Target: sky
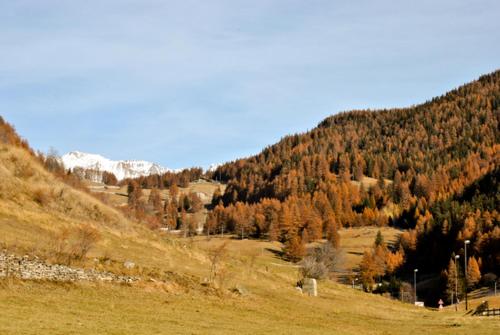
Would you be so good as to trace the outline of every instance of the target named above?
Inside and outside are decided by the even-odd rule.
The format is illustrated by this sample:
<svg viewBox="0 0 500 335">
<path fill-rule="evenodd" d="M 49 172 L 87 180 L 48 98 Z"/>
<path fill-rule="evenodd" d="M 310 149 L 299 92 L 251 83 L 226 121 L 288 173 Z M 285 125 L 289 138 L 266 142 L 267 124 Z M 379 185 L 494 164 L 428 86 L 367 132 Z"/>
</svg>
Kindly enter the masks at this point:
<svg viewBox="0 0 500 335">
<path fill-rule="evenodd" d="M 222 1 L 112 0 L 60 1 L 38 0 L 0 0 L 0 113 L 36 149 L 44 151 L 54 148 L 61 154 L 75 150 L 99 154 L 112 159 L 145 159 L 172 168 L 211 165 L 255 154 L 286 135 L 309 130 L 329 115 L 352 109 L 403 107 L 421 103 L 480 76 L 500 68 L 500 0 L 421 0 L 417 1 L 357 0 L 276 0 Z"/>
</svg>

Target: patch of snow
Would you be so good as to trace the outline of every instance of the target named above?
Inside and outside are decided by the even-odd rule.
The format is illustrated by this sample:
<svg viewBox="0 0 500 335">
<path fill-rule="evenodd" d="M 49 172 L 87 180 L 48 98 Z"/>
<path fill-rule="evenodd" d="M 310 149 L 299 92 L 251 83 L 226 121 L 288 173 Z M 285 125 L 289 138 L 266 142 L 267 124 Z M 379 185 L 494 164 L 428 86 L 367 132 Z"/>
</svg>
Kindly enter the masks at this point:
<svg viewBox="0 0 500 335">
<path fill-rule="evenodd" d="M 168 172 L 175 172 L 179 170 L 174 170 L 163 167 L 155 163 L 139 160 L 130 160 L 114 161 L 97 154 L 84 153 L 79 151 L 72 151 L 62 156 L 61 159 L 66 169 L 73 169 L 77 167 L 94 170 L 111 172 L 120 180 L 127 178 L 135 178 L 155 174 L 160 174 Z"/>
<path fill-rule="evenodd" d="M 223 165 L 223 163 L 216 163 L 209 165 L 208 169 L 205 171 L 209 172 L 213 172 L 214 171 L 219 167 Z"/>
</svg>

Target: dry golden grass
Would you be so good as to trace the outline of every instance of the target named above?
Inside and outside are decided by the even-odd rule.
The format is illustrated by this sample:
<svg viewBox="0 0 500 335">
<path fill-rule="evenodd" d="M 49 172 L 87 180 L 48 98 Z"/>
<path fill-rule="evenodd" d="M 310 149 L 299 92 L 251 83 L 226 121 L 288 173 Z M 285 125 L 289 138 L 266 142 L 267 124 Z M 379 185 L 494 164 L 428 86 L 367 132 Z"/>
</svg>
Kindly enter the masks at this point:
<svg viewBox="0 0 500 335">
<path fill-rule="evenodd" d="M 451 311 L 435 312 L 365 293 L 328 281 L 319 283 L 319 298 L 302 296 L 295 291 L 294 285 L 298 278 L 297 268 L 275 256 L 282 246 L 278 243 L 248 240 L 229 240 L 229 256 L 224 265 L 225 279 L 220 290 L 214 290 L 203 285 L 210 272 L 207 250 L 228 240 L 216 238 L 208 240 L 204 237 L 181 239 L 155 234 L 142 226 L 128 220 L 119 212 L 84 193 L 68 187 L 43 170 L 40 165 L 20 149 L 2 146 L 0 152 L 0 243 L 14 249 L 37 252 L 52 248 L 48 244 L 54 234 L 63 228 L 84 224 L 95 227 L 102 237 L 90 256 L 112 259 L 108 268 L 117 272 L 124 271 L 121 261 L 131 260 L 137 264 L 134 274 L 142 275 L 143 281 L 132 286 L 91 283 L 70 284 L 0 280 L 0 334 L 268 334 L 495 334 L 500 332 L 499 320 L 482 320 Z M 372 244 L 377 230 L 353 229 L 341 232 L 346 250 L 360 250 Z M 247 296 L 239 296 L 230 292 L 235 286 L 243 286 L 249 291 Z M 37 201 L 34 194 L 38 189 L 50 195 L 47 201 Z M 387 241 L 397 233 L 388 229 L 382 229 Z M 149 277 L 164 279 L 164 283 L 149 281 Z"/>
<path fill-rule="evenodd" d="M 118 261 L 131 260 L 146 267 L 170 269 L 178 265 L 172 260 L 185 252 L 182 247 L 152 232 L 142 225 L 132 222 L 124 217 L 119 211 L 102 203 L 90 195 L 74 189 L 58 180 L 44 169 L 35 159 L 22 149 L 0 145 L 0 247 L 6 247 L 19 252 L 30 252 L 44 256 L 51 252 L 53 237 L 65 229 L 85 224 L 95 228 L 101 233 L 101 240 L 90 252 L 89 256 L 110 258 Z M 31 172 L 26 175 L 19 172 L 19 165 Z M 186 262 L 181 262 L 180 267 L 189 266 L 190 257 Z M 200 262 L 193 258 L 194 263 Z"/>
<path fill-rule="evenodd" d="M 230 294 L 211 295 L 195 292 L 173 294 L 157 288 L 117 286 L 89 284 L 66 285 L 46 283 L 23 282 L 6 285 L 0 289 L 0 334 L 205 334 L 499 334 L 500 324 L 499 320 L 467 316 L 453 311 L 431 311 L 353 290 L 343 286 L 326 282 L 320 282 L 320 296 L 315 298 L 299 295 L 289 284 L 265 287 L 257 283 L 248 287 L 249 294 L 242 297 Z"/>
<path fill-rule="evenodd" d="M 495 296 L 487 296 L 479 298 L 473 299 L 469 299 L 468 304 L 470 309 L 474 310 L 476 308 L 483 302 L 488 301 L 489 308 L 500 308 L 500 295 Z M 461 301 L 458 307 L 459 312 L 460 311 L 465 312 L 465 302 Z M 454 306 L 447 306 L 448 309 L 453 309 L 454 311 Z"/>
<path fill-rule="evenodd" d="M 339 233 L 341 237 L 341 246 L 345 253 L 345 268 L 351 270 L 358 267 L 361 261 L 364 251 L 368 251 L 372 248 L 378 231 L 380 230 L 385 242 L 390 245 L 396 241 L 401 231 L 391 227 L 361 227 L 359 228 L 351 228 L 341 229 Z"/>
<path fill-rule="evenodd" d="M 353 180 L 352 183 L 357 186 L 361 186 L 364 190 L 369 190 L 370 188 L 374 186 L 378 183 L 378 179 L 365 176 L 360 180 L 362 181 L 357 181 Z M 384 179 L 385 185 L 388 185 L 392 183 L 392 180 L 386 179 Z"/>
</svg>

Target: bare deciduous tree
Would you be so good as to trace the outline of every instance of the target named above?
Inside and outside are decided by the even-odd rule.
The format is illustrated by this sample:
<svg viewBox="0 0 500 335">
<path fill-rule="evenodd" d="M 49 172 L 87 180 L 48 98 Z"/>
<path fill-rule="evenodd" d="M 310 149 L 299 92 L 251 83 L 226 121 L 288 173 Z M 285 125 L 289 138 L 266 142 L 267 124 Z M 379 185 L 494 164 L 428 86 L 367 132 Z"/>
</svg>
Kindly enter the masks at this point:
<svg viewBox="0 0 500 335">
<path fill-rule="evenodd" d="M 210 270 L 209 283 L 214 284 L 219 278 L 220 280 L 219 276 L 225 273 L 223 262 L 227 255 L 227 242 L 225 242 L 219 246 L 211 248 L 208 252 L 210 263 Z"/>
<path fill-rule="evenodd" d="M 99 231 L 95 228 L 89 225 L 84 225 L 82 224 L 75 229 L 73 233 L 74 237 L 73 246 L 73 250 L 72 255 L 73 253 L 75 259 L 83 259 L 87 254 L 94 246 L 99 239 L 100 239 L 100 235 Z"/>
<path fill-rule="evenodd" d="M 53 247 L 52 251 L 53 255 L 53 260 L 57 263 L 70 265 L 72 261 L 84 259 L 88 252 L 93 248 L 100 238 L 100 234 L 97 229 L 87 224 L 83 224 L 70 228 L 64 228 L 58 233 L 54 235 L 50 243 Z"/>
<path fill-rule="evenodd" d="M 326 243 L 315 249 L 300 262 L 300 273 L 303 278 L 312 278 L 321 279 L 329 277 L 334 271 L 339 271 L 343 261 L 343 254 L 341 250 L 332 246 L 331 243 Z"/>
</svg>

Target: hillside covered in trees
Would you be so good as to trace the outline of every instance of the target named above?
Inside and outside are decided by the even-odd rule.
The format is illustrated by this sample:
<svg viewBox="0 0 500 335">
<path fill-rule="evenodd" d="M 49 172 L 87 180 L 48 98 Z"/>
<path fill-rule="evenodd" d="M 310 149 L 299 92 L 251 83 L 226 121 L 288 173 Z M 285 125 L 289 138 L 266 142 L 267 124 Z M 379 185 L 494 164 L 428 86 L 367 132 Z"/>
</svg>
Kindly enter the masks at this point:
<svg viewBox="0 0 500 335">
<path fill-rule="evenodd" d="M 267 234 L 268 238 L 282 240 L 297 258 L 302 254 L 304 242 L 325 237 L 335 241 L 335 231 L 342 226 L 377 225 L 391 224 L 409 230 L 402 235 L 398 252 L 406 256 L 399 263 L 400 271 L 419 265 L 423 271 L 437 273 L 446 268 L 452 253 L 463 253 L 463 240 L 471 239 L 470 256 L 481 263 L 483 271 L 499 271 L 500 235 L 498 188 L 500 90 L 500 70 L 420 105 L 407 108 L 374 111 L 366 110 L 341 113 L 325 119 L 314 129 L 306 133 L 288 136 L 255 156 L 228 163 L 219 167 L 212 175 L 228 184 L 225 193 L 214 198 L 214 211 L 207 225 L 208 229 L 223 229 L 256 236 Z M 383 266 L 381 272 L 371 277 L 398 273 L 396 268 Z M 359 187 L 365 180 L 372 180 L 368 187 Z"/>
<path fill-rule="evenodd" d="M 428 292 L 429 298 L 446 291 L 449 279 L 453 277 L 449 263 L 457 254 L 464 258 L 464 240 L 470 240 L 467 261 L 476 273 L 470 274 L 469 289 L 479 283 L 484 273 L 489 278 L 500 275 L 500 192 L 498 186 L 500 135 L 498 128 L 500 109 L 500 70 L 422 104 L 407 108 L 373 111 L 369 110 L 346 112 L 329 117 L 310 132 L 288 136 L 255 156 L 224 164 L 206 175 L 198 168 L 122 181 L 122 185 L 127 185 L 128 205 L 125 211 L 128 215 L 153 227 L 165 227 L 192 232 L 185 214 L 201 210 L 201 202 L 195 194 L 178 198 L 176 190 L 197 179 L 206 177 L 219 180 L 227 185 L 223 193 L 219 189 L 214 193 L 204 228 L 206 234 L 233 233 L 241 237 L 264 238 L 285 243 L 284 256 L 296 262 L 306 255 L 305 243 L 326 238 L 335 248 L 340 244 L 338 231 L 341 227 L 390 225 L 405 229 L 396 245 L 389 248 L 382 240 L 375 243 L 373 251 L 365 254 L 361 266 L 361 278 L 366 288 L 371 288 L 375 281 L 405 279 L 413 268 L 419 268 L 421 275 L 440 279 Z M 51 156 L 38 155 L 46 168 L 71 184 L 79 184 L 75 175 L 63 170 Z M 0 141 L 29 149 L 27 142 L 20 139 L 11 126 L 0 119 Z M 151 189 L 147 203 L 140 200 L 143 187 Z M 162 200 L 158 189 L 169 188 L 169 196 Z"/>
<path fill-rule="evenodd" d="M 500 106 L 500 70 L 423 104 L 410 108 L 374 111 L 356 111 L 341 113 L 326 119 L 310 132 L 289 136 L 255 156 L 223 165 L 214 172 L 214 176 L 220 176 L 229 186 L 224 197 L 224 204 L 234 203 L 238 201 L 254 203 L 264 198 L 275 198 L 284 200 L 291 195 L 313 194 L 333 184 L 352 179 L 359 180 L 364 176 L 394 180 L 399 191 L 388 195 L 396 203 L 404 203 L 407 190 L 413 195 L 433 201 L 461 191 L 464 186 L 470 183 L 489 169 L 487 165 L 493 161 L 499 141 L 498 124 L 498 113 Z"/>
</svg>

